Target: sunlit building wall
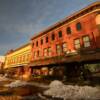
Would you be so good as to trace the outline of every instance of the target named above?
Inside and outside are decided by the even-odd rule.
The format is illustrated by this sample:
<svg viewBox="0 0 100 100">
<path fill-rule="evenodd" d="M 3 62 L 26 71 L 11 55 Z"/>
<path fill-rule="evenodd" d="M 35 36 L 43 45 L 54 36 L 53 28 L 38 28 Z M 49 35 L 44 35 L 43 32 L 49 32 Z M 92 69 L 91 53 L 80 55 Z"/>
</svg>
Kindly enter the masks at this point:
<svg viewBox="0 0 100 100">
<path fill-rule="evenodd" d="M 0 69 L 2 69 L 5 61 L 5 56 L 0 56 Z"/>
<path fill-rule="evenodd" d="M 18 67 L 28 65 L 30 61 L 30 57 L 31 47 L 29 43 L 25 45 L 23 45 L 23 46 L 18 48 L 14 50 L 10 50 L 6 55 L 5 60 L 5 66 L 4 67 L 5 69 L 8 68 Z"/>
</svg>

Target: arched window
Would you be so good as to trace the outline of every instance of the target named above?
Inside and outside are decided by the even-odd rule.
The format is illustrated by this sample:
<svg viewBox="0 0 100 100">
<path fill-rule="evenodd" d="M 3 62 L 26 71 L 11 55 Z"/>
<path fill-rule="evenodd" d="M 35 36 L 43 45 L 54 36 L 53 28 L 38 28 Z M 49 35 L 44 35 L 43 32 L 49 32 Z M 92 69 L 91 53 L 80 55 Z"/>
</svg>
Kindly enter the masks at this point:
<svg viewBox="0 0 100 100">
<path fill-rule="evenodd" d="M 41 46 L 43 43 L 43 39 L 41 39 Z"/>
<path fill-rule="evenodd" d="M 82 28 L 81 23 L 79 21 L 76 25 L 76 28 L 79 32 Z"/>
<path fill-rule="evenodd" d="M 37 52 L 37 56 L 41 55 L 40 54 L 39 49 Z"/>
<path fill-rule="evenodd" d="M 55 34 L 52 34 L 51 39 L 54 40 L 55 40 Z"/>
<path fill-rule="evenodd" d="M 38 46 L 38 40 L 36 43 L 36 46 Z"/>
<path fill-rule="evenodd" d="M 48 41 L 48 37 L 46 37 L 46 44 Z"/>
<path fill-rule="evenodd" d="M 34 43 L 32 43 L 32 47 L 34 47 Z"/>
<path fill-rule="evenodd" d="M 68 35 L 71 34 L 71 28 L 69 27 L 68 26 L 66 30 Z"/>
<path fill-rule="evenodd" d="M 59 37 L 62 37 L 62 31 L 59 31 L 58 33 Z"/>
</svg>

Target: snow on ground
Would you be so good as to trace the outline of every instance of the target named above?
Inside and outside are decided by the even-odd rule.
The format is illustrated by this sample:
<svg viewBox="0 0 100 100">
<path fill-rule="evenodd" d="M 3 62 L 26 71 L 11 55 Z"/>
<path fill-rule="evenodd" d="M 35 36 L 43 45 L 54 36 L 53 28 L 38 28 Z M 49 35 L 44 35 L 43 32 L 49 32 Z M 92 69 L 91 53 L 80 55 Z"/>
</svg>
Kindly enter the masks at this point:
<svg viewBox="0 0 100 100">
<path fill-rule="evenodd" d="M 9 80 L 9 79 L 2 75 L 0 75 L 0 81 L 5 81 Z"/>
<path fill-rule="evenodd" d="M 29 83 L 25 81 L 17 80 L 16 81 L 9 83 L 11 84 L 6 84 L 5 87 L 10 87 L 10 88 L 22 86 L 29 85 Z"/>
<path fill-rule="evenodd" d="M 70 85 L 65 85 L 61 82 L 56 80 L 50 83 L 52 84 L 49 85 L 49 89 L 44 92 L 45 95 L 48 95 L 54 97 L 63 98 L 64 100 L 69 99 L 73 100 L 77 99 L 75 100 L 80 99 L 86 99 L 84 100 L 88 99 L 92 100 L 90 99 L 94 100 L 93 99 L 99 100 L 100 96 L 100 87 L 96 87 L 86 86 L 82 86 L 74 85 L 76 86 Z"/>
<path fill-rule="evenodd" d="M 32 85 L 37 87 L 44 88 L 48 88 L 48 85 L 46 85 L 41 83 L 41 84 L 37 82 L 29 82 L 22 80 L 16 80 L 14 81 L 9 84 L 3 85 L 6 87 L 12 87 L 10 88 L 23 86 L 29 85 L 32 86 Z"/>
</svg>

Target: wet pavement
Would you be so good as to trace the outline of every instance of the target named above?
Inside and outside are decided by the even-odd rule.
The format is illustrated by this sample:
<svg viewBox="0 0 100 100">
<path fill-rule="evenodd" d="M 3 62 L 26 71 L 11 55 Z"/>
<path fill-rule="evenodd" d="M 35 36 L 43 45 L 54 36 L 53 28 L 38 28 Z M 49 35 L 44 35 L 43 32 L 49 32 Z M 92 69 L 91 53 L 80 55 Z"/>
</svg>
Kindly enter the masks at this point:
<svg viewBox="0 0 100 100">
<path fill-rule="evenodd" d="M 38 86 L 40 87 L 36 86 L 36 84 L 39 85 L 39 83 L 37 84 L 37 83 L 33 85 L 29 85 L 16 87 L 10 88 L 12 87 L 5 87 L 5 85 L 10 83 L 13 81 L 1 81 L 0 84 L 0 100 L 63 100 L 58 98 L 53 98 L 49 96 L 45 96 L 41 94 L 43 94 L 43 90 L 44 92 L 47 88 L 48 87 L 44 88 L 40 86 Z"/>
<path fill-rule="evenodd" d="M 0 82 L 1 83 L 0 86 L 0 100 L 43 100 L 43 97 L 42 99 L 41 94 L 39 97 L 39 93 L 40 95 L 44 90 L 44 88 L 42 88 L 34 86 L 29 86 L 29 85 L 17 87 L 9 88 L 11 87 L 4 87 L 4 85 L 9 83 L 11 82 L 7 81 L 5 82 Z"/>
<path fill-rule="evenodd" d="M 7 80 L 9 81 L 0 81 L 0 100 L 64 100 L 60 98 L 57 98 L 49 96 L 43 95 L 43 92 L 48 89 L 46 85 L 45 84 L 43 88 L 41 84 L 42 83 L 33 83 L 35 82 L 31 83 L 33 85 L 28 85 L 16 87 L 11 87 L 13 88 L 9 87 L 5 87 L 5 85 L 10 83 L 14 81 L 10 80 Z M 88 99 L 77 99 L 80 100 L 90 100 Z M 97 100 L 99 100 L 98 98 Z"/>
</svg>

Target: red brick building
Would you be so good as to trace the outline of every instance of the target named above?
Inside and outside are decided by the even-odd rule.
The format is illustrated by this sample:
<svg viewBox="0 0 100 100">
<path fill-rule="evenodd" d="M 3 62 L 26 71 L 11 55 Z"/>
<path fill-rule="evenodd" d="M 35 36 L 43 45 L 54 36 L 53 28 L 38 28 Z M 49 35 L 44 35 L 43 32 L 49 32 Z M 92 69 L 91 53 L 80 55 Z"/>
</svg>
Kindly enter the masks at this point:
<svg viewBox="0 0 100 100">
<path fill-rule="evenodd" d="M 92 63 L 96 61 L 97 62 L 99 61 L 100 63 L 100 2 L 96 2 L 77 12 L 53 25 L 45 30 L 41 32 L 37 35 L 31 38 L 32 52 L 32 57 L 30 66 L 31 66 L 34 68 L 42 68 L 42 67 L 46 66 L 49 68 L 52 66 L 75 66 L 80 66 L 86 63 Z M 74 69 L 75 71 L 75 68 Z"/>
</svg>

